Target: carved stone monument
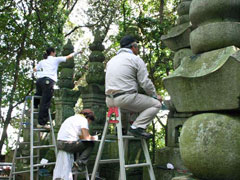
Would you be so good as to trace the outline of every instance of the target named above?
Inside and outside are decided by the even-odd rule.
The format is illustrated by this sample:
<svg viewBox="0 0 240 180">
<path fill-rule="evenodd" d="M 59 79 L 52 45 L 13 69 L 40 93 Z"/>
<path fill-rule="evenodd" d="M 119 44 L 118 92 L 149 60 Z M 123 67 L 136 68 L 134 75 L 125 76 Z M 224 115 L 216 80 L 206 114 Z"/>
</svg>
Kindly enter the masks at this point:
<svg viewBox="0 0 240 180">
<path fill-rule="evenodd" d="M 59 79 L 57 83 L 59 87 L 59 89 L 55 90 L 54 95 L 55 99 L 56 115 L 55 120 L 56 118 L 56 126 L 60 126 L 65 119 L 73 115 L 74 115 L 74 108 L 77 101 L 79 97 L 80 93 L 77 91 L 72 90 L 74 86 L 73 80 L 74 68 L 74 59 L 72 58 L 63 63 L 60 64 L 60 72 Z M 73 46 L 70 40 L 69 39 L 67 43 L 63 48 L 63 50 L 62 55 L 65 56 L 73 52 Z"/>
<path fill-rule="evenodd" d="M 190 44 L 193 55 L 181 57 L 181 64 L 171 75 L 164 79 L 164 84 L 178 113 L 192 113 L 195 115 L 188 118 L 183 126 L 180 137 L 180 153 L 185 166 L 191 171 L 196 178 L 210 180 L 236 180 L 240 179 L 240 138 L 239 134 L 240 122 L 240 106 L 239 102 L 240 88 L 240 53 L 239 49 L 240 45 L 239 37 L 240 28 L 239 24 L 240 18 L 240 1 L 232 0 L 192 0 L 189 12 L 190 21 L 194 29 L 190 34 Z"/>
<path fill-rule="evenodd" d="M 106 116 L 105 92 L 104 83 L 105 83 L 105 79 L 104 66 L 103 62 L 105 59 L 105 57 L 102 51 L 104 50 L 104 46 L 102 44 L 102 40 L 103 42 L 101 35 L 99 31 L 98 30 L 94 36 L 94 40 L 92 44 L 91 42 L 90 47 L 89 47 L 92 52 L 89 57 L 88 72 L 86 76 L 86 80 L 88 84 L 86 87 L 80 87 L 82 100 L 83 104 L 83 108 L 90 108 L 94 111 L 96 118 L 92 127 L 93 127 L 94 131 L 98 131 L 99 132 L 103 130 L 103 126 L 105 122 Z"/>
</svg>

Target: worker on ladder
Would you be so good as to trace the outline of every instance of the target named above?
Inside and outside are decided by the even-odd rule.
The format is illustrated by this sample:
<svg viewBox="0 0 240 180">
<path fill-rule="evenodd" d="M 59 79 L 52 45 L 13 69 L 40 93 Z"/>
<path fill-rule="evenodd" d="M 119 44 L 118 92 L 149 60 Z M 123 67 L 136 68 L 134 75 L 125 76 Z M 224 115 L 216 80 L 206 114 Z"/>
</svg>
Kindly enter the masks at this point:
<svg viewBox="0 0 240 180">
<path fill-rule="evenodd" d="M 144 62 L 141 58 L 137 56 L 139 52 L 139 48 L 136 39 L 130 35 L 126 35 L 121 39 L 120 44 L 121 48 L 113 58 L 107 63 L 106 72 L 105 84 L 106 102 L 108 107 L 116 106 L 130 111 L 140 113 L 129 129 L 130 134 L 135 136 L 147 138 L 151 138 L 152 134 L 145 132 L 148 126 L 159 111 L 161 107 L 162 96 L 157 95 L 153 82 L 148 78 L 148 74 L 146 66 Z M 138 84 L 143 88 L 147 95 L 141 94 L 138 93 Z"/>
<path fill-rule="evenodd" d="M 59 151 L 57 157 L 56 165 L 54 171 L 53 180 L 58 179 L 58 178 L 66 180 L 72 180 L 72 171 L 73 159 L 66 157 L 69 155 L 75 153 L 79 153 L 79 158 L 73 164 L 81 171 L 86 167 L 88 159 L 93 149 L 94 145 L 94 140 L 98 140 L 98 135 L 92 136 L 89 133 L 89 125 L 95 118 L 94 113 L 89 109 L 85 109 L 78 113 L 66 119 L 62 124 L 58 133 L 57 140 L 57 146 Z"/>
<path fill-rule="evenodd" d="M 38 106 L 40 102 L 40 106 L 38 120 L 38 128 L 43 128 L 50 129 L 50 128 L 47 124 L 49 117 L 48 112 L 49 106 L 50 108 L 51 100 L 53 95 L 54 89 L 53 90 L 54 85 L 57 81 L 57 73 L 58 67 L 61 62 L 66 62 L 66 60 L 70 59 L 77 55 L 79 52 L 72 53 L 66 56 L 56 57 L 56 52 L 54 48 L 50 47 L 46 49 L 46 53 L 43 55 L 44 59 L 45 60 L 40 61 L 34 69 L 35 72 L 37 72 L 36 92 L 35 96 L 42 96 L 42 99 L 35 99 L 34 102 L 34 109 L 38 109 Z"/>
</svg>

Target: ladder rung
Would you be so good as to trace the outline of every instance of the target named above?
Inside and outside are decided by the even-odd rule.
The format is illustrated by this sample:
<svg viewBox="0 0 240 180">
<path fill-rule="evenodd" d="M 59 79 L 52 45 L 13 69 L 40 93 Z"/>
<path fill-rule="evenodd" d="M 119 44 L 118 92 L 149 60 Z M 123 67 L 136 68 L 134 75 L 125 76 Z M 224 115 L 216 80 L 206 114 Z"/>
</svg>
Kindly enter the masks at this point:
<svg viewBox="0 0 240 180">
<path fill-rule="evenodd" d="M 49 132 L 51 130 L 49 129 L 39 128 L 35 128 L 32 130 L 37 131 L 44 131 Z"/>
<path fill-rule="evenodd" d="M 15 159 L 27 159 L 31 157 L 29 156 L 24 156 L 20 157 L 16 157 Z M 35 158 L 40 157 L 36 155 L 34 156 L 32 157 Z"/>
<path fill-rule="evenodd" d="M 0 179 L 3 180 L 5 179 L 9 179 L 9 176 L 4 177 L 6 176 L 0 176 Z"/>
<path fill-rule="evenodd" d="M 130 139 L 137 140 L 141 140 L 141 138 L 140 137 L 136 137 L 131 135 L 123 135 L 123 137 L 122 135 L 123 139 Z M 110 135 L 106 136 L 106 139 L 116 140 L 119 138 L 115 135 Z"/>
<path fill-rule="evenodd" d="M 50 165 L 55 165 L 55 162 L 49 162 L 51 163 L 39 164 L 34 164 L 33 167 L 47 166 Z"/>
<path fill-rule="evenodd" d="M 122 137 L 125 139 L 132 139 L 137 140 L 141 140 L 141 138 L 129 135 L 123 135 Z"/>
<path fill-rule="evenodd" d="M 135 164 L 125 165 L 125 168 L 130 168 L 141 167 L 150 166 L 150 164 L 148 163 L 141 163 L 139 164 Z"/>
<path fill-rule="evenodd" d="M 115 163 L 119 163 L 119 159 L 107 159 L 105 160 L 100 160 L 99 163 L 102 164 Z"/>
<path fill-rule="evenodd" d="M 74 175 L 81 174 L 85 174 L 86 172 L 86 170 L 82 170 L 84 171 L 73 171 L 72 174 Z"/>
<path fill-rule="evenodd" d="M 11 166 L 12 164 L 13 163 L 4 162 L 0 162 L 0 166 Z"/>
<path fill-rule="evenodd" d="M 55 145 L 43 145 L 41 146 L 33 146 L 34 149 L 40 148 L 44 148 L 55 147 Z"/>
<path fill-rule="evenodd" d="M 31 171 L 30 170 L 26 170 L 24 171 L 20 171 L 12 172 L 13 176 L 15 174 L 27 173 Z M 38 171 L 38 169 L 34 169 L 33 171 Z"/>
<path fill-rule="evenodd" d="M 26 144 L 30 144 L 30 142 L 20 142 L 19 145 Z M 39 143 L 41 141 L 34 141 L 34 143 Z"/>
</svg>

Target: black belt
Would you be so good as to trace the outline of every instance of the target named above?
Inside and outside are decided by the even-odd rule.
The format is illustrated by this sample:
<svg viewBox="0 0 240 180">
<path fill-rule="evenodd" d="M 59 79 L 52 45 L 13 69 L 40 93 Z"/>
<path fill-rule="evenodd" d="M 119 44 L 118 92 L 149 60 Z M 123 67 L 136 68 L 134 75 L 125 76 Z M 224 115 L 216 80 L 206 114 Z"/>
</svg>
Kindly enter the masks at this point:
<svg viewBox="0 0 240 180">
<path fill-rule="evenodd" d="M 138 92 L 136 91 L 127 91 L 129 92 L 124 92 L 118 93 L 111 95 L 105 95 L 110 98 L 115 98 L 122 95 L 127 94 L 132 94 Z"/>
</svg>

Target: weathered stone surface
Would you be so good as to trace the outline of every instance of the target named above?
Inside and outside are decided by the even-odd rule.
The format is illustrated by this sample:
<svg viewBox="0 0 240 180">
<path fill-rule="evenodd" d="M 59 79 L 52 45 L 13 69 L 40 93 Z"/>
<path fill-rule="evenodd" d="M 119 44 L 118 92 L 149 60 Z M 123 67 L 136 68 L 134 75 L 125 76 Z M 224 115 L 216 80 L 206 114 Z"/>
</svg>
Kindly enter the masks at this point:
<svg viewBox="0 0 240 180">
<path fill-rule="evenodd" d="M 104 44 L 103 46 L 101 41 L 99 42 L 100 41 L 95 42 L 97 41 L 94 42 L 89 45 L 90 50 L 93 51 L 103 51 L 105 49 Z"/>
<path fill-rule="evenodd" d="M 156 160 L 155 164 L 158 166 L 167 167 L 167 163 L 172 163 L 175 168 L 176 169 L 187 170 L 187 169 L 184 165 L 180 155 L 180 151 L 178 147 L 165 147 L 161 149 L 159 149 L 157 150 L 155 154 L 156 154 Z"/>
<path fill-rule="evenodd" d="M 189 22 L 190 21 L 188 13 L 187 15 L 178 16 L 180 17 L 177 19 L 177 25 L 183 24 Z"/>
<path fill-rule="evenodd" d="M 167 146 L 170 147 L 178 147 L 179 145 L 179 138 L 182 127 L 187 118 L 168 118 L 167 125 Z"/>
<path fill-rule="evenodd" d="M 240 173 L 239 169 L 240 165 L 240 135 L 239 131 L 240 127 L 240 114 L 230 115 L 221 114 L 213 113 L 205 113 L 194 116 L 190 118 L 185 122 L 181 133 L 180 140 L 180 152 L 185 166 L 197 177 L 202 179 L 213 180 L 240 180 Z"/>
<path fill-rule="evenodd" d="M 64 45 L 62 53 L 63 56 L 67 56 L 68 55 L 74 51 L 74 48 L 70 39 L 69 39 L 66 45 Z M 73 58 L 68 60 L 64 63 L 62 63 L 61 62 L 60 67 L 67 68 L 73 68 L 74 66 L 74 62 Z"/>
<path fill-rule="evenodd" d="M 106 116 L 106 107 L 105 100 L 106 96 L 105 95 L 104 87 L 103 85 L 95 84 L 89 84 L 88 86 L 84 87 L 78 87 L 80 88 L 83 104 L 83 108 L 89 108 L 93 110 L 95 114 L 96 118 L 96 119 L 94 122 L 94 127 L 95 125 L 96 124 L 101 124 L 101 125 L 105 122 Z M 103 129 L 102 125 L 100 128 L 102 128 L 99 130 L 103 130 Z"/>
<path fill-rule="evenodd" d="M 74 87 L 73 80 L 69 79 L 62 79 L 58 81 L 57 84 L 60 88 L 67 88 L 72 89 Z"/>
<path fill-rule="evenodd" d="M 65 68 L 72 68 L 70 69 L 74 68 L 75 63 L 74 65 L 74 59 L 73 58 L 71 59 L 65 61 L 67 62 L 61 63 L 60 62 L 60 67 Z"/>
<path fill-rule="evenodd" d="M 89 61 L 92 62 L 102 62 L 106 59 L 105 58 L 104 54 L 100 51 L 94 51 L 90 54 L 89 59 Z"/>
<path fill-rule="evenodd" d="M 69 68 L 63 68 L 60 73 L 60 79 L 70 79 L 70 82 L 72 80 L 73 76 L 74 70 Z"/>
<path fill-rule="evenodd" d="M 74 108 L 77 101 L 80 95 L 80 92 L 78 91 L 74 91 L 70 89 L 64 88 L 60 89 L 58 89 L 54 91 L 54 95 L 55 97 L 54 102 L 55 100 L 56 115 L 55 120 L 56 118 L 56 125 L 59 126 L 60 126 L 63 121 L 67 118 L 73 115 L 74 115 Z"/>
<path fill-rule="evenodd" d="M 190 43 L 189 39 L 191 31 L 190 26 L 191 28 L 191 24 L 189 23 L 185 23 L 178 26 L 173 27 L 169 32 L 167 35 L 165 35 L 161 36 L 161 40 L 166 44 L 166 46 L 170 48 L 171 50 L 176 51 L 182 48 L 185 48 L 190 47 Z"/>
<path fill-rule="evenodd" d="M 235 38 L 239 36 L 240 32 L 240 23 L 238 22 L 214 22 L 216 23 L 212 23 L 204 25 L 203 25 L 192 31 L 190 35 L 190 43 L 192 51 L 196 54 L 208 51 L 222 48 L 233 45 L 239 47 L 240 47 L 240 38 Z"/>
<path fill-rule="evenodd" d="M 177 12 L 179 16 L 187 14 L 189 14 L 189 12 L 191 1 L 184 1 L 186 2 L 182 2 L 178 5 L 177 10 Z"/>
<path fill-rule="evenodd" d="M 193 0 L 190 6 L 190 11 L 189 13 L 191 22 L 195 27 L 195 25 L 199 25 L 203 23 L 215 22 L 224 21 L 236 21 L 236 22 L 240 20 L 240 1 L 236 0 Z"/>
<path fill-rule="evenodd" d="M 182 59 L 187 56 L 191 56 L 193 55 L 192 50 L 188 48 L 183 48 L 185 49 L 180 49 L 179 51 L 175 52 L 175 54 L 173 60 L 173 68 L 175 69 L 180 66 L 181 62 Z"/>
<path fill-rule="evenodd" d="M 93 83 L 97 83 L 103 85 L 105 81 L 105 78 L 104 67 L 103 63 L 97 62 L 89 62 L 88 72 L 86 76 L 86 80 L 89 84 Z"/>
<path fill-rule="evenodd" d="M 213 110 L 224 110 L 239 109 L 240 76 L 240 54 L 237 47 L 232 46 L 225 48 L 205 53 L 195 56 L 185 57 L 180 66 L 169 76 L 164 79 L 164 84 L 167 90 L 171 97 L 171 99 L 178 112 L 210 111 Z"/>
</svg>

